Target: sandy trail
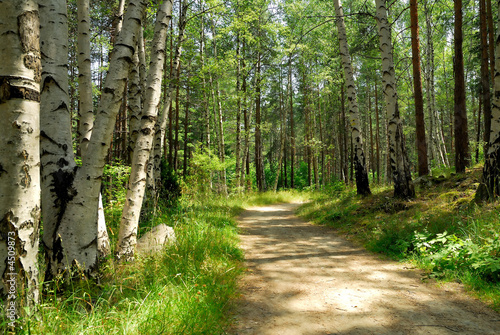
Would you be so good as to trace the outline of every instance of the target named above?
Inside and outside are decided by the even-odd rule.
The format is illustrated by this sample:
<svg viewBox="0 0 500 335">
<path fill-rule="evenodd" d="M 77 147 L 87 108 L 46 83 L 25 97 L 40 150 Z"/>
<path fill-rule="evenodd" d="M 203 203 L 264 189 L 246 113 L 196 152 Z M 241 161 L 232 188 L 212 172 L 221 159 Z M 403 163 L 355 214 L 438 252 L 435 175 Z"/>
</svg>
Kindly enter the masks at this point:
<svg viewBox="0 0 500 335">
<path fill-rule="evenodd" d="M 242 230 L 242 245 L 245 251 L 248 271 L 242 282 L 243 296 L 237 307 L 236 325 L 230 334 L 282 335 L 371 334 L 500 334 L 500 315 L 490 310 L 483 304 L 462 294 L 459 285 L 454 285 L 438 288 L 433 284 L 427 284 L 421 281 L 419 273 L 395 262 L 382 260 L 338 237 L 331 229 L 310 225 L 294 215 L 297 204 L 281 204 L 250 209 L 244 212 L 239 219 Z"/>
</svg>

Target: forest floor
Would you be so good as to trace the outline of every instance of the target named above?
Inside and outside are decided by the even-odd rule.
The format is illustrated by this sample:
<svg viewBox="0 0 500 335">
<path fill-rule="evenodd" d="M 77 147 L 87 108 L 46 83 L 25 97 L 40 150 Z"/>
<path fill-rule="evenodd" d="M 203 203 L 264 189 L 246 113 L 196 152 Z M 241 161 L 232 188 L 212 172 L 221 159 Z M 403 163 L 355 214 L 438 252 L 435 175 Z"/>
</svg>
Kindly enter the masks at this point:
<svg viewBox="0 0 500 335">
<path fill-rule="evenodd" d="M 383 259 L 341 238 L 330 228 L 311 224 L 297 217 L 294 213 L 299 204 L 280 204 L 247 209 L 239 218 L 242 246 L 245 252 L 246 275 L 241 279 L 242 295 L 236 306 L 236 322 L 230 334 L 286 335 L 373 334 L 500 334 L 500 315 L 481 302 L 465 294 L 461 285 L 455 283 L 437 284 L 430 279 L 423 280 L 423 273 L 406 264 Z"/>
</svg>

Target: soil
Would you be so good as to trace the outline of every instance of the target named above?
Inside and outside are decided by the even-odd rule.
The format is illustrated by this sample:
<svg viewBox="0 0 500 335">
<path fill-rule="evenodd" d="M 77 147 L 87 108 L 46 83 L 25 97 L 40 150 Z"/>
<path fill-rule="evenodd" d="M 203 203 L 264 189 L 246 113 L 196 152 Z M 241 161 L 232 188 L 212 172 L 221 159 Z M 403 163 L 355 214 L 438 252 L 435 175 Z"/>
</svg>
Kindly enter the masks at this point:
<svg viewBox="0 0 500 335">
<path fill-rule="evenodd" d="M 462 287 L 457 283 L 438 286 L 433 281 L 423 281 L 422 273 L 401 263 L 383 259 L 339 237 L 330 228 L 312 225 L 295 216 L 294 212 L 299 204 L 280 204 L 265 207 L 251 208 L 240 215 L 241 239 L 246 261 L 247 272 L 241 281 L 242 296 L 237 305 L 236 323 L 230 334 L 282 335 L 371 334 L 500 334 L 500 315 L 478 301 L 464 294 Z"/>
</svg>

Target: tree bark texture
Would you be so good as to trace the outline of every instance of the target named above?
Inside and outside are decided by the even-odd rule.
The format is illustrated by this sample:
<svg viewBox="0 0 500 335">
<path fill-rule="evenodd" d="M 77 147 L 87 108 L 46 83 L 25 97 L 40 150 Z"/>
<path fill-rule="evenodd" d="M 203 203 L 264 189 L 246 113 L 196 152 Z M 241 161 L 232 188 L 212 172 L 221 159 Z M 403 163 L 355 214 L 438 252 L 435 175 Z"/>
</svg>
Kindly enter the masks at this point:
<svg viewBox="0 0 500 335">
<path fill-rule="evenodd" d="M 2 57 L 0 64 L 0 132 L 1 136 L 0 144 L 0 295 L 9 307 L 17 303 L 16 311 L 20 311 L 21 306 L 32 306 L 39 301 L 37 258 L 38 254 L 40 213 L 40 148 L 39 144 L 40 128 L 39 124 L 40 108 L 40 84 L 41 76 L 39 15 L 37 2 L 32 0 L 0 1 L 0 53 Z M 19 315 L 15 310 L 14 315 L 8 314 L 10 321 L 14 322 Z M 17 301 L 17 293 L 23 298 Z"/>
<path fill-rule="evenodd" d="M 78 137 L 81 155 L 85 155 L 88 144 L 90 140 L 94 119 L 93 106 L 92 83 L 90 51 L 90 9 L 89 0 L 78 0 L 77 7 L 78 31 L 78 59 L 78 84 L 80 101 L 79 108 L 79 122 Z"/>
<path fill-rule="evenodd" d="M 340 53 L 343 65 L 344 73 L 346 80 L 347 96 L 351 129 L 351 135 L 353 143 L 353 156 L 357 189 L 357 193 L 361 195 L 366 195 L 371 194 L 368 177 L 365 154 L 363 148 L 363 137 L 357 99 L 357 95 L 353 71 L 348 47 L 346 30 L 343 13 L 343 9 L 339 0 L 334 0 L 334 4 L 336 13 L 336 20 L 338 31 L 338 35 L 340 46 Z"/>
<path fill-rule="evenodd" d="M 488 151 L 486 155 L 483 171 L 483 179 L 476 193 L 476 199 L 479 200 L 494 199 L 500 195 L 500 29 L 496 32 L 495 57 L 495 65 L 494 88 L 492 107 L 491 134 L 489 140 Z M 498 7 L 498 13 L 500 16 L 500 7 Z M 496 2 L 500 5 L 500 1 Z"/>
<path fill-rule="evenodd" d="M 425 132 L 424 110 L 422 88 L 420 57 L 420 50 L 418 18 L 418 13 L 417 0 L 410 0 L 410 7 L 411 27 L 413 78 L 415 101 L 415 112 L 416 128 L 417 146 L 418 168 L 418 172 L 419 176 L 423 176 L 429 174 L 427 151 L 427 146 Z"/>
<path fill-rule="evenodd" d="M 132 260 L 137 242 L 137 232 L 140 214 L 144 196 L 146 184 L 146 169 L 153 143 L 158 112 L 161 94 L 161 85 L 166 53 L 166 38 L 169 25 L 171 19 L 172 5 L 172 1 L 165 0 L 158 9 L 155 27 L 154 36 L 152 43 L 153 47 L 151 58 L 152 58 L 148 73 L 147 80 L 144 108 L 141 119 L 141 128 L 137 140 L 132 161 L 132 168 L 129 180 L 125 204 L 123 209 L 118 238 L 116 255 L 119 259 Z"/>
<path fill-rule="evenodd" d="M 410 168 L 405 145 L 402 122 L 399 115 L 395 73 L 392 50 L 391 32 L 391 28 L 387 18 L 387 10 L 385 4 L 386 0 L 376 0 L 376 16 L 382 61 L 382 73 L 383 89 L 385 97 L 387 109 L 388 133 L 389 145 L 389 159 L 394 185 L 394 196 L 400 198 L 415 198 L 415 192 L 411 176 Z"/>
<path fill-rule="evenodd" d="M 90 154 L 82 157 L 82 166 L 76 171 L 74 178 L 67 177 L 61 180 L 62 201 L 64 205 L 57 219 L 57 224 L 52 234 L 54 238 L 47 247 L 53 251 L 49 265 L 52 276 L 63 272 L 67 276 L 73 275 L 69 269 L 74 268 L 82 270 L 93 276 L 98 265 L 97 235 L 98 203 L 102 176 L 108 149 L 110 145 L 115 123 L 122 101 L 125 86 L 133 56 L 137 47 L 137 37 L 146 5 L 146 1 L 140 0 L 130 0 L 126 13 L 122 29 L 111 55 L 108 74 L 103 85 L 101 100 L 97 111 L 94 129 L 87 149 Z"/>
<path fill-rule="evenodd" d="M 465 168 L 469 165 L 469 160 L 468 133 L 467 122 L 466 106 L 465 83 L 463 53 L 463 41 L 462 24 L 463 20 L 462 7 L 462 0 L 456 0 L 454 3 L 455 18 L 454 29 L 454 75 L 455 79 L 454 96 L 454 117 L 455 139 L 455 167 L 457 173 L 465 172 Z"/>
</svg>

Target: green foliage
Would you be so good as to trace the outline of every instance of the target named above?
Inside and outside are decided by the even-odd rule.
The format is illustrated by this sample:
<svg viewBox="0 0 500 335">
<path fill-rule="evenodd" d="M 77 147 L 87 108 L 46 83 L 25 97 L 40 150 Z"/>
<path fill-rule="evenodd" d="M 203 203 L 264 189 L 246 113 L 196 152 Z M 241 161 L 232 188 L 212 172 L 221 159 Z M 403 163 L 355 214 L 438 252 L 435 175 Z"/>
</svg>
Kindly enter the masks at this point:
<svg viewBox="0 0 500 335">
<path fill-rule="evenodd" d="M 182 191 L 183 194 L 187 196 L 195 196 L 199 194 L 206 195 L 211 191 L 210 187 L 212 180 L 213 172 L 221 171 L 227 166 L 220 162 L 219 158 L 210 151 L 199 146 L 194 149 L 193 155 L 190 161 L 190 174 L 186 179 Z"/>
<path fill-rule="evenodd" d="M 174 171 L 167 163 L 165 158 L 162 158 L 161 163 L 161 184 L 159 190 L 159 197 L 161 202 L 167 207 L 173 207 L 177 204 L 179 199 L 181 195 L 181 189 L 179 181 L 178 176 Z"/>
<path fill-rule="evenodd" d="M 476 274 L 487 281 L 500 282 L 500 234 L 496 232 L 492 232 L 492 237 L 487 237 L 483 239 L 482 243 L 477 243 L 469 238 L 463 239 L 454 234 L 449 235 L 446 231 L 440 234 L 432 235 L 425 230 L 421 232 L 415 232 L 412 242 L 415 253 L 422 257 L 424 261 L 428 263 L 432 269 L 433 276 L 443 276 L 446 271 L 458 271 L 463 272 L 468 271 Z"/>
<path fill-rule="evenodd" d="M 126 195 L 127 189 L 127 185 L 130 173 L 130 166 L 128 166 L 118 162 L 116 162 L 112 165 L 106 164 L 104 168 L 103 177 L 102 187 L 103 203 L 109 203 L 115 201 L 119 202 L 124 200 Z"/>
</svg>

